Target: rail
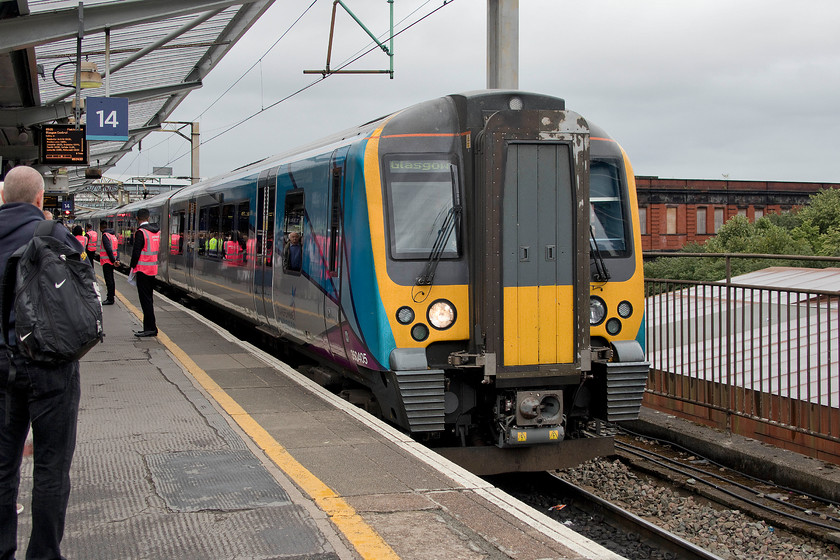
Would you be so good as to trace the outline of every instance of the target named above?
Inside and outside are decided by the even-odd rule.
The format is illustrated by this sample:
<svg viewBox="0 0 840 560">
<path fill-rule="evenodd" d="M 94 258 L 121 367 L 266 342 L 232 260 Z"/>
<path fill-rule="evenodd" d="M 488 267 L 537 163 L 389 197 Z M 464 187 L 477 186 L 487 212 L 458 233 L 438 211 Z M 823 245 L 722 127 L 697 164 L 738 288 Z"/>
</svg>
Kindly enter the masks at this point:
<svg viewBox="0 0 840 560">
<path fill-rule="evenodd" d="M 718 281 L 700 281 L 646 278 L 646 344 L 651 367 L 645 402 L 657 409 L 666 409 L 701 422 L 840 463 L 840 291 L 781 287 L 745 283 L 731 276 L 731 262 L 735 259 L 772 259 L 778 261 L 808 261 L 836 266 L 840 259 L 835 257 L 688 253 L 645 253 L 645 257 L 726 258 L 726 278 Z"/>
</svg>

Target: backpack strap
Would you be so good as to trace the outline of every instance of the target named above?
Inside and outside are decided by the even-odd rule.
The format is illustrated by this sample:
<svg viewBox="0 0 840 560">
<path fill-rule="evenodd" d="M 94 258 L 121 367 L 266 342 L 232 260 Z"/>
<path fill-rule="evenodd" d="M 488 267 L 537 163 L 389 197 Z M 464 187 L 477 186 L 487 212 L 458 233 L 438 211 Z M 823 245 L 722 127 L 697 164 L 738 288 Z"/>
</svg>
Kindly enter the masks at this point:
<svg viewBox="0 0 840 560">
<path fill-rule="evenodd" d="M 58 222 L 51 220 L 41 220 L 37 225 L 34 232 L 33 237 L 53 236 L 52 235 L 56 226 Z"/>
</svg>

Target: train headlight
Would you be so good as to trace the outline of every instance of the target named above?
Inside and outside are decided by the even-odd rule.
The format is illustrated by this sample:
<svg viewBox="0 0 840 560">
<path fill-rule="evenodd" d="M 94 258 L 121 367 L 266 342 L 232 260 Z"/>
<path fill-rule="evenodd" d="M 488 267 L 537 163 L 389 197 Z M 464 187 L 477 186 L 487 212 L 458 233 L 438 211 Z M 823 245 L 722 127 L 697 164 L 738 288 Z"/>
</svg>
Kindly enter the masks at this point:
<svg viewBox="0 0 840 560">
<path fill-rule="evenodd" d="M 594 326 L 602 323 L 606 317 L 607 309 L 605 302 L 600 298 L 596 296 L 590 296 L 590 325 Z"/>
<path fill-rule="evenodd" d="M 621 301 L 618 306 L 618 312 L 619 316 L 625 319 L 629 317 L 632 313 L 633 308 L 631 303 L 627 301 Z"/>
<path fill-rule="evenodd" d="M 399 308 L 396 315 L 398 322 L 404 325 L 409 324 L 414 321 L 415 315 L 413 310 L 408 307 L 404 306 Z"/>
<path fill-rule="evenodd" d="M 453 304 L 446 300 L 438 300 L 429 305 L 427 316 L 429 323 L 435 328 L 439 330 L 444 330 L 448 328 L 455 322 L 456 312 Z"/>
<path fill-rule="evenodd" d="M 621 330 L 622 325 L 619 319 L 612 318 L 607 321 L 606 325 L 606 329 L 609 334 L 614 336 L 618 334 Z"/>
</svg>

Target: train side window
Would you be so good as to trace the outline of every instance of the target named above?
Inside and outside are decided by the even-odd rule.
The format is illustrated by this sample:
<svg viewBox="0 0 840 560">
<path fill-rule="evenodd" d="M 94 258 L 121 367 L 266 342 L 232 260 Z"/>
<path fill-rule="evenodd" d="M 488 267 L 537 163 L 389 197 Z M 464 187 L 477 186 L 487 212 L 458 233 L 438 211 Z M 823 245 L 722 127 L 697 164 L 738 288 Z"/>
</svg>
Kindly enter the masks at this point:
<svg viewBox="0 0 840 560">
<path fill-rule="evenodd" d="M 328 256 L 328 270 L 333 277 L 337 276 L 340 260 L 339 249 L 341 245 L 340 241 L 341 231 L 340 227 L 341 223 L 341 187 L 343 175 L 343 167 L 336 166 L 333 170 L 332 175 L 332 198 L 330 216 L 330 222 Z"/>
<path fill-rule="evenodd" d="M 303 243 L 305 208 L 304 201 L 304 194 L 302 190 L 295 190 L 287 193 L 284 206 L 284 232 L 283 269 L 285 273 L 298 274 L 302 268 L 303 252 Z"/>
<path fill-rule="evenodd" d="M 220 225 L 220 209 L 217 205 L 208 207 L 207 225 L 208 229 L 205 256 L 216 259 L 221 257 L 223 239 L 221 235 Z"/>
<path fill-rule="evenodd" d="M 233 241 L 235 236 L 236 228 L 235 220 L 236 216 L 236 206 L 233 204 L 226 204 L 222 206 L 221 217 L 220 236 L 222 241 L 220 248 L 221 256 L 224 256 L 226 249 L 227 243 Z"/>
<path fill-rule="evenodd" d="M 185 218 L 185 211 L 180 211 L 173 213 L 170 217 L 170 255 L 179 255 L 183 253 L 183 241 Z"/>
<path fill-rule="evenodd" d="M 251 201 L 237 202 L 236 209 L 236 222 L 234 234 L 232 239 L 239 244 L 243 256 L 241 260 L 242 264 L 250 262 L 254 259 L 254 242 L 250 240 L 249 235 L 250 211 Z"/>
<path fill-rule="evenodd" d="M 198 233 L 198 253 L 201 257 L 206 255 L 208 239 L 208 216 L 209 212 L 207 206 L 199 209 L 197 229 Z"/>
</svg>

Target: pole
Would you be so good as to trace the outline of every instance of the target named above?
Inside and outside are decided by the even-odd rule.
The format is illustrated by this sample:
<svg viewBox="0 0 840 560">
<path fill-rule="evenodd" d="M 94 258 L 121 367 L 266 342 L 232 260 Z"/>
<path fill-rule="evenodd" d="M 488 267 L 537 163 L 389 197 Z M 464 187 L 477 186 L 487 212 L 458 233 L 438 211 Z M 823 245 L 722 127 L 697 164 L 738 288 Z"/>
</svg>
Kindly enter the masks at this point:
<svg viewBox="0 0 840 560">
<path fill-rule="evenodd" d="M 519 29 L 519 0 L 488 0 L 487 41 L 487 89 L 518 89 Z"/>
<path fill-rule="evenodd" d="M 199 127 L 199 122 L 191 122 L 191 183 L 194 184 L 200 180 L 199 167 L 199 148 L 200 144 Z"/>
<path fill-rule="evenodd" d="M 80 130 L 81 112 L 81 53 L 82 39 L 84 35 L 84 26 L 83 3 L 81 0 L 78 7 L 78 22 L 79 24 L 77 36 L 77 52 L 75 90 L 75 104 L 74 113 L 76 130 Z"/>
</svg>

